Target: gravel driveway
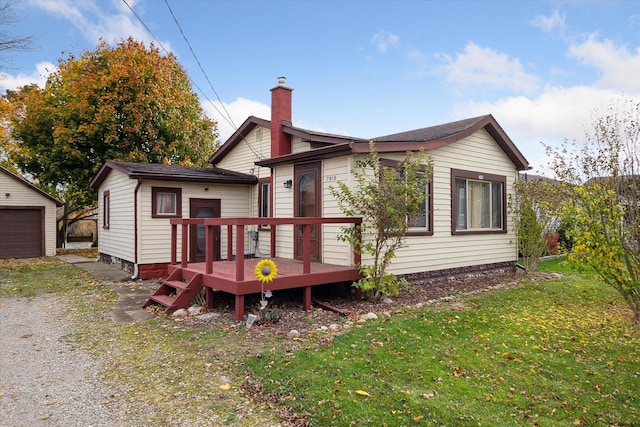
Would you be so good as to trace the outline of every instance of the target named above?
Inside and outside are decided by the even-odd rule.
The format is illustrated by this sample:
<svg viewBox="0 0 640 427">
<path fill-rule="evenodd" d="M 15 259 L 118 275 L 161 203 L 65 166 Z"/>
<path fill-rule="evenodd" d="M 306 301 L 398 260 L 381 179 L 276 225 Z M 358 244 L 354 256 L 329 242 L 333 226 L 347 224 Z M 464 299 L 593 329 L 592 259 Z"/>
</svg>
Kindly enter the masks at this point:
<svg viewBox="0 0 640 427">
<path fill-rule="evenodd" d="M 39 426 L 119 426 L 118 417 L 114 410 L 114 395 L 100 383 L 97 377 L 100 367 L 98 362 L 65 340 L 68 331 L 63 318 L 64 306 L 62 301 L 51 296 L 32 299 L 19 298 L 11 299 L 0 299 L 0 427 Z"/>
</svg>

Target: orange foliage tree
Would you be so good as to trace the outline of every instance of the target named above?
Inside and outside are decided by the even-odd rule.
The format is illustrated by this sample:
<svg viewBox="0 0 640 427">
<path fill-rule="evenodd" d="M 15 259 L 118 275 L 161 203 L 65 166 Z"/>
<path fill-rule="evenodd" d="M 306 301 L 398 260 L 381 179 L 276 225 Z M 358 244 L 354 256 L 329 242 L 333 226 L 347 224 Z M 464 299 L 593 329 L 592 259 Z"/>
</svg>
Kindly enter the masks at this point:
<svg viewBox="0 0 640 427">
<path fill-rule="evenodd" d="M 152 44 L 148 48 L 142 43 L 130 38 L 113 47 L 102 41 L 94 51 L 85 51 L 78 57 L 71 55 L 59 61 L 58 70 L 50 75 L 43 90 L 34 85 L 7 92 L 2 101 L 8 104 L 0 111 L 11 112 L 2 118 L 4 130 L 0 139 L 6 147 L 12 147 L 7 157 L 24 173 L 65 201 L 67 216 L 79 211 L 88 211 L 98 203 L 95 191 L 89 188 L 90 181 L 106 160 L 115 160 L 186 165 L 206 165 L 207 160 L 218 146 L 217 124 L 206 117 L 185 71 L 172 54 L 164 55 Z"/>
</svg>

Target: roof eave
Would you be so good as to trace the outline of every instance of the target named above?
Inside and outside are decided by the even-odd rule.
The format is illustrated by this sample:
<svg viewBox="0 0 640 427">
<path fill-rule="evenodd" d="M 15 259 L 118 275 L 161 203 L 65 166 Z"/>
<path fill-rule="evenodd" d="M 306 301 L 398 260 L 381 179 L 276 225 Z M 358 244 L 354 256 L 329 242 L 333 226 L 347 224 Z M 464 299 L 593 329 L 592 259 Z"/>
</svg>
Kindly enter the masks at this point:
<svg viewBox="0 0 640 427">
<path fill-rule="evenodd" d="M 213 165 L 219 162 L 236 146 L 242 141 L 243 141 L 253 128 L 257 126 L 261 126 L 266 128 L 270 128 L 270 121 L 253 116 L 249 116 L 245 121 L 220 147 L 209 159 L 208 162 Z"/>
</svg>

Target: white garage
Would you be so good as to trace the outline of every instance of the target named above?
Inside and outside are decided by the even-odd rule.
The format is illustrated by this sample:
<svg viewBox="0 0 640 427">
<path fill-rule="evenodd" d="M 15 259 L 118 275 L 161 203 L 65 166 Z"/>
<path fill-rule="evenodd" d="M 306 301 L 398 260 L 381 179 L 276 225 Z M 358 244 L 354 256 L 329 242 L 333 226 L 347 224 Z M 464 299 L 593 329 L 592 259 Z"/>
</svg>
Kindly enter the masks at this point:
<svg viewBox="0 0 640 427">
<path fill-rule="evenodd" d="M 43 256 L 56 256 L 56 207 L 62 206 L 62 202 L 54 198 L 19 176 L 0 166 L 0 259 L 9 258 L 27 258 Z"/>
</svg>

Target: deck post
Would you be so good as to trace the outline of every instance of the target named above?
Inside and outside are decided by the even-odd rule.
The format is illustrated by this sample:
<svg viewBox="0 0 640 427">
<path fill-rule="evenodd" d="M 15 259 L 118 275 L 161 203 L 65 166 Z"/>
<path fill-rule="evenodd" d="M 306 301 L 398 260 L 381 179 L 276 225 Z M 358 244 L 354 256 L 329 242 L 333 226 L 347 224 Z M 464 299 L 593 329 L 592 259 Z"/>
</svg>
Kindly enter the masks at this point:
<svg viewBox="0 0 640 427">
<path fill-rule="evenodd" d="M 214 226 L 206 224 L 205 248 L 205 268 L 206 274 L 211 274 L 213 270 L 213 254 L 214 230 Z"/>
<path fill-rule="evenodd" d="M 244 295 L 236 295 L 235 298 L 235 316 L 236 320 L 243 320 L 244 316 Z"/>
<path fill-rule="evenodd" d="M 189 236 L 188 229 L 189 225 L 184 223 L 183 222 L 181 229 L 181 241 L 182 245 L 181 250 L 181 268 L 187 268 L 188 264 L 188 253 L 189 241 L 188 234 Z"/>
<path fill-rule="evenodd" d="M 170 264 L 172 265 L 176 265 L 177 263 L 177 224 L 171 224 L 171 257 Z"/>
<path fill-rule="evenodd" d="M 244 225 L 238 224 L 236 227 L 236 257 L 235 261 L 236 271 L 236 281 L 240 282 L 244 280 Z"/>
<path fill-rule="evenodd" d="M 303 227 L 303 274 L 309 274 L 311 269 L 310 270 L 311 258 L 311 224 L 304 224 Z"/>
<path fill-rule="evenodd" d="M 207 286 L 205 288 L 205 303 L 207 308 L 213 308 L 214 298 L 214 292 L 212 288 Z"/>
<path fill-rule="evenodd" d="M 277 225 L 274 224 L 270 225 L 270 256 L 273 258 L 277 257 L 276 256 L 276 226 Z"/>
<path fill-rule="evenodd" d="M 232 262 L 233 258 L 233 227 L 230 223 L 228 226 L 227 224 L 227 260 Z"/>
<path fill-rule="evenodd" d="M 309 311 L 311 308 L 311 286 L 307 286 L 303 288 L 303 307 L 304 311 Z"/>
</svg>

